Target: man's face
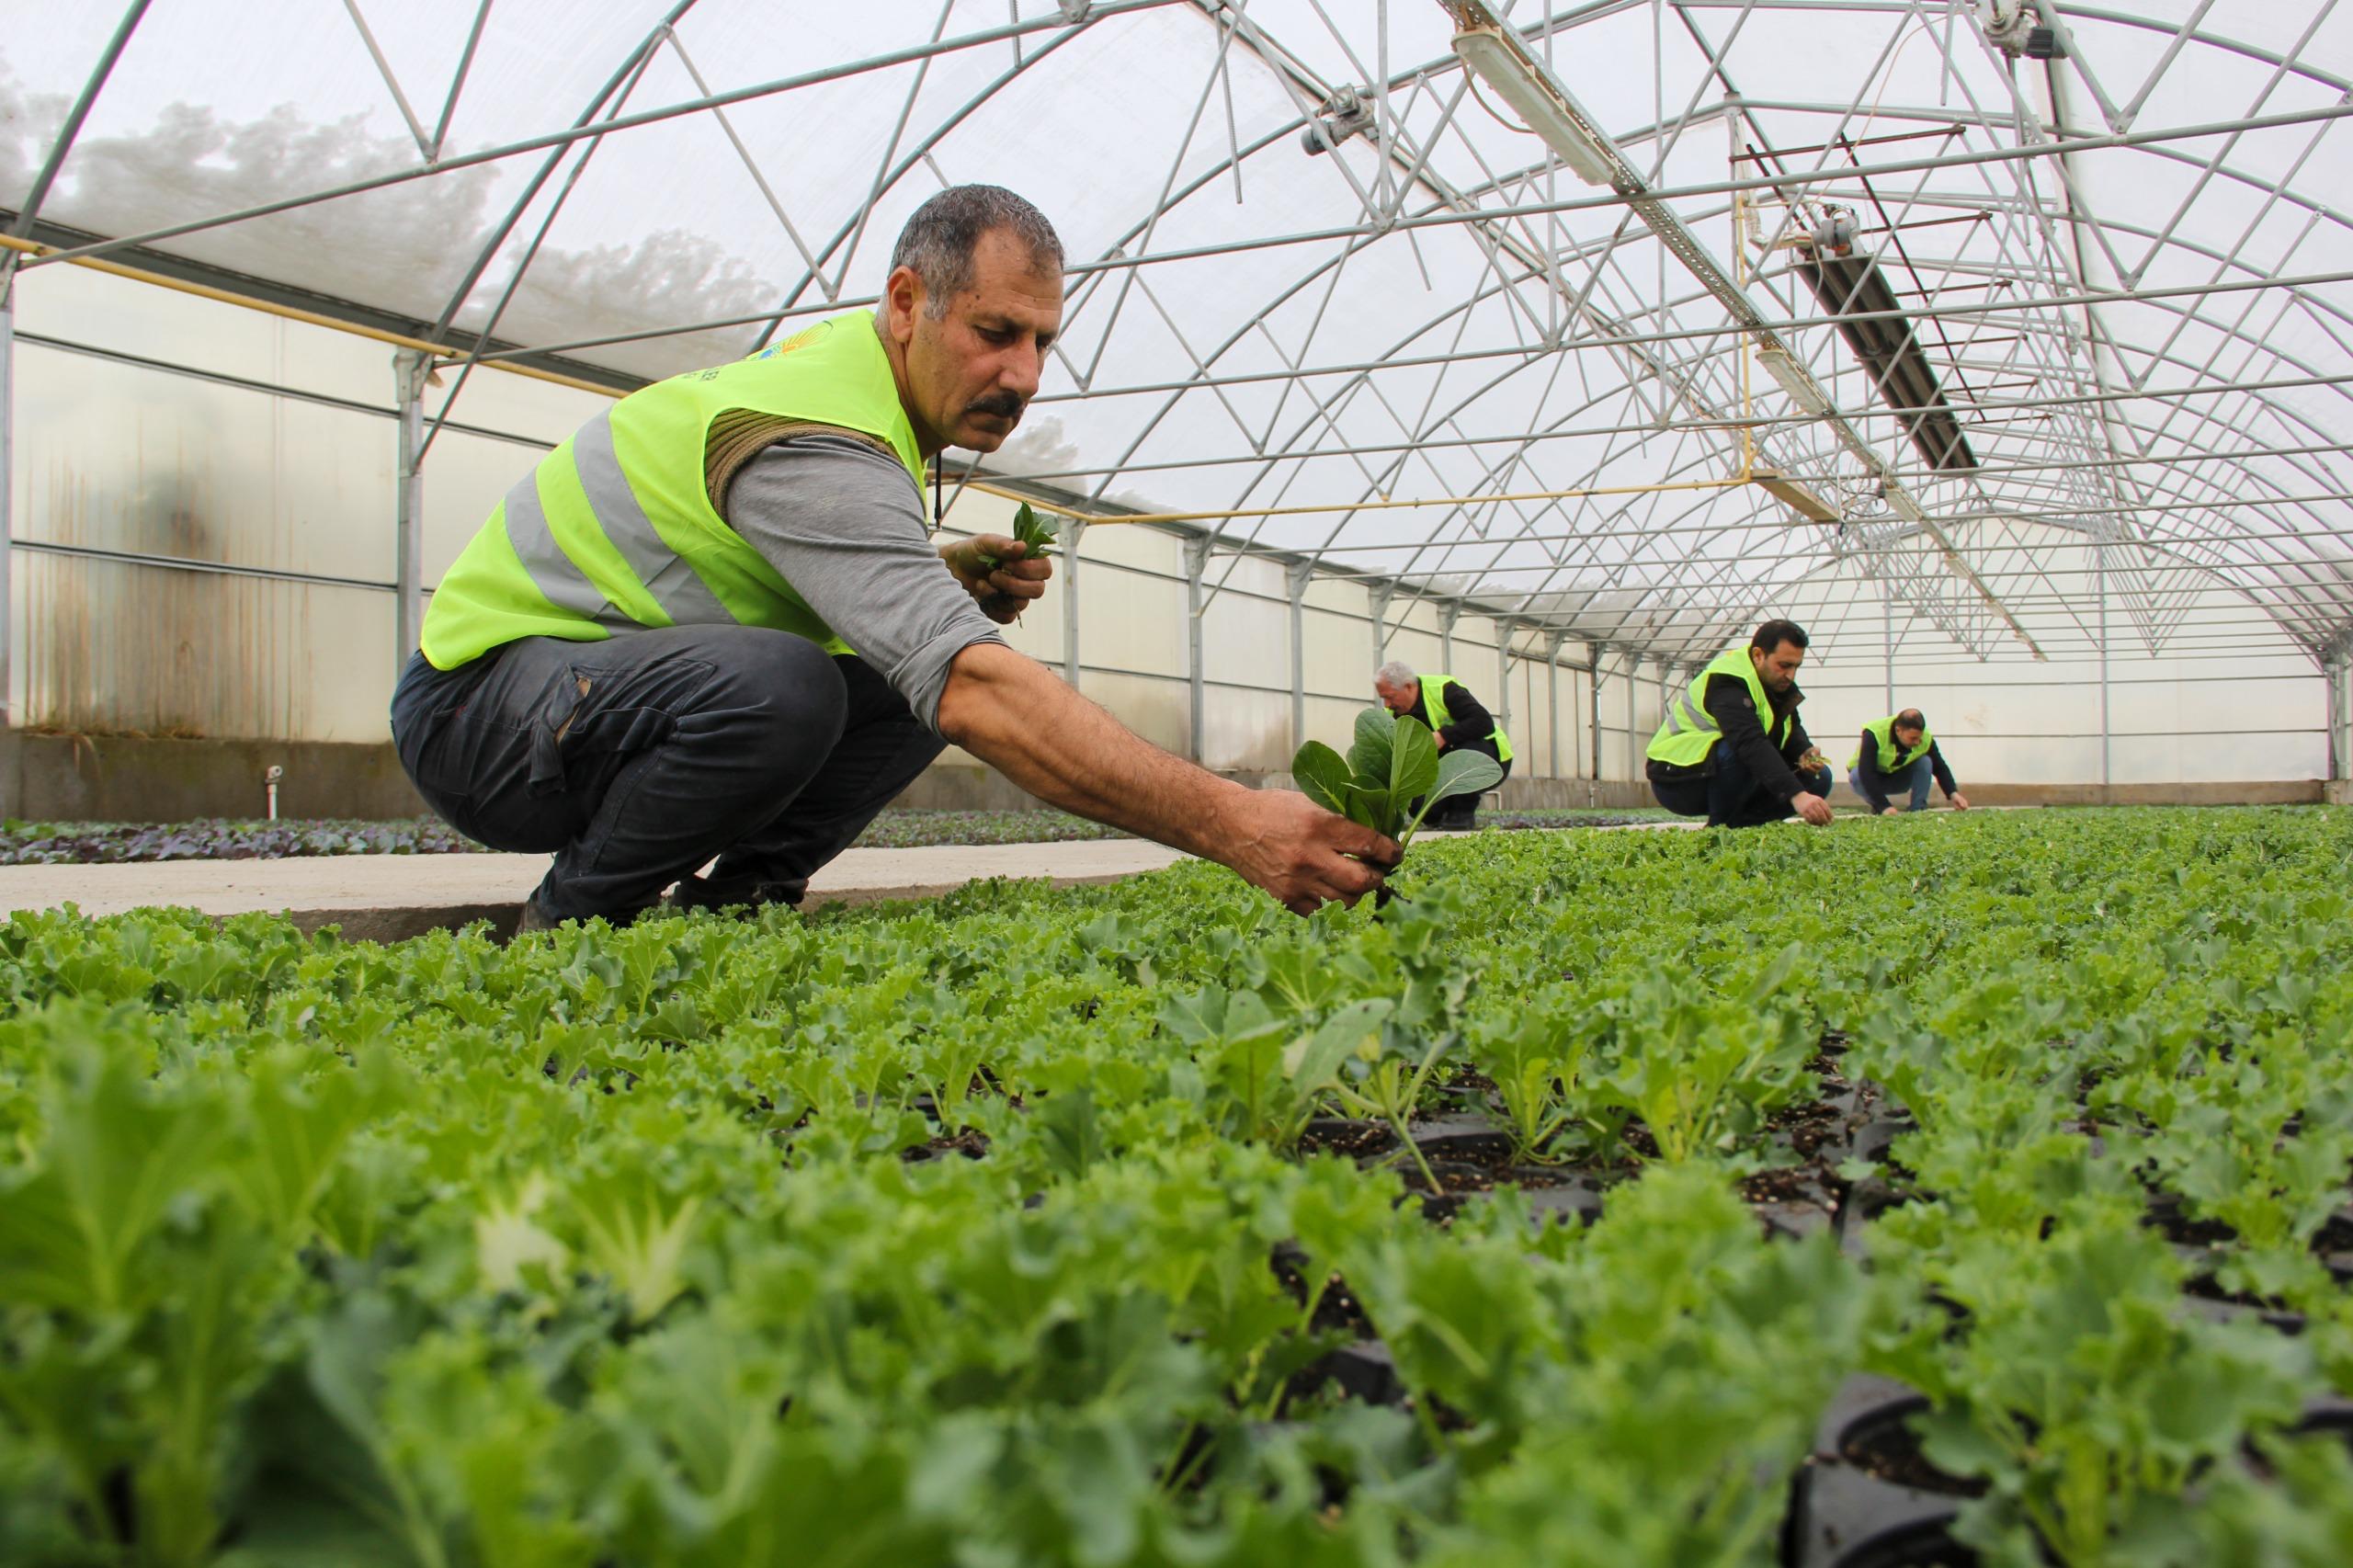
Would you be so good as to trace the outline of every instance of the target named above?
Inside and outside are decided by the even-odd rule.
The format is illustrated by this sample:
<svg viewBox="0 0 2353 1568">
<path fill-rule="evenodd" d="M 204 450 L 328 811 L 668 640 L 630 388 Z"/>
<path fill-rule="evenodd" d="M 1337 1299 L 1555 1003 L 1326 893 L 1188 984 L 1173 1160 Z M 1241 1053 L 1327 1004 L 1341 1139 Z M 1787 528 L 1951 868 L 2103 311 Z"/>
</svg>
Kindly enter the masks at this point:
<svg viewBox="0 0 2353 1568">
<path fill-rule="evenodd" d="M 1418 697 L 1418 681 L 1402 686 L 1376 679 L 1375 685 L 1376 695 L 1382 705 L 1393 714 L 1404 715 L 1411 711 Z"/>
<path fill-rule="evenodd" d="M 1750 657 L 1764 685 L 1773 693 L 1786 692 L 1793 686 L 1797 673 L 1804 661 L 1805 650 L 1790 642 L 1783 642 L 1768 652 L 1753 648 L 1749 650 Z"/>
<path fill-rule="evenodd" d="M 1918 726 L 1892 725 L 1891 733 L 1900 748 L 1909 750 L 1917 746 L 1925 732 Z"/>
<path fill-rule="evenodd" d="M 895 269 L 886 284 L 886 332 L 901 358 L 901 393 L 922 449 L 928 455 L 951 445 L 992 453 L 1011 435 L 1039 387 L 1045 355 L 1059 328 L 1063 304 L 1059 272 L 1039 273 L 1025 245 L 1001 228 L 983 233 L 974 251 L 971 285 L 949 300 L 943 313 L 934 318 L 921 281 L 909 267 Z"/>
</svg>

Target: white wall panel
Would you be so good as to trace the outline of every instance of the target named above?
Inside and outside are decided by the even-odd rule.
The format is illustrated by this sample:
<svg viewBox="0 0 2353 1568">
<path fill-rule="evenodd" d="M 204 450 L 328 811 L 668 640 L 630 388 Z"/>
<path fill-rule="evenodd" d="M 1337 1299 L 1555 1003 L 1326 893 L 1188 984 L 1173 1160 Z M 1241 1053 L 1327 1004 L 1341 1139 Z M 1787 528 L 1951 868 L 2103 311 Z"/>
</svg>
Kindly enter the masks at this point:
<svg viewBox="0 0 2353 1568">
<path fill-rule="evenodd" d="M 23 341 L 17 364 L 13 524 L 19 539 L 382 582 L 392 576 L 392 348 L 380 343 L 63 267 L 20 279 L 18 331 L 164 362 L 155 369 Z M 1982 663 L 1898 606 L 1894 701 L 1926 709 L 1963 780 L 2121 783 L 2317 777 L 2326 771 L 2325 688 L 2313 666 L 2235 594 L 2200 591 L 2184 604 L 2176 653 L 2134 657 L 2128 606 L 2135 578 L 2112 562 L 2104 765 L 2098 661 L 2084 655 L 2082 628 L 2030 601 L 2020 612 L 2056 656 L 2038 665 L 2008 646 Z M 82 728 L 381 740 L 392 665 L 390 595 L 65 559 L 27 549 L 17 556 L 13 638 L 22 720 Z M 1401 594 L 1389 606 L 1386 646 L 1376 655 L 1369 588 L 1355 580 L 1320 576 L 1308 586 L 1302 625 L 1308 733 L 1343 744 L 1381 657 L 1454 675 L 1510 720 L 1523 776 L 1547 770 L 1556 730 L 1561 772 L 1588 776 L 1597 704 L 1604 778 L 1640 778 L 1642 749 L 1660 716 L 1657 667 L 1641 671 L 1629 734 L 1625 658 L 1607 657 L 1598 691 L 1581 668 L 1588 644 L 1564 646 L 1558 712 L 1549 710 L 1540 641 L 1521 633 L 1507 687 L 1497 686 L 1495 622 L 1478 615 L 1458 620 L 1447 658 L 1435 604 Z M 1093 526 L 1085 532 L 1078 617 L 1086 691 L 1160 744 L 1189 749 L 1182 540 L 1147 527 Z M 1291 748 L 1290 623 L 1284 570 L 1279 562 L 1212 558 L 1207 580 L 1224 583 L 1204 619 L 1207 755 L 1223 767 L 1282 767 Z M 425 471 L 425 580 L 434 583 L 506 491 L 554 443 L 607 403 L 597 395 L 485 369 L 470 376 L 451 415 L 517 438 L 444 431 Z M 1849 568 L 1805 578 L 1770 608 L 1810 624 L 1817 638 L 1806 675 L 1808 727 L 1842 764 L 1862 722 L 1889 710 L 1884 591 Z M 1066 575 L 1006 635 L 1014 646 L 1059 670 L 1063 661 Z M 2059 583 L 2092 570 L 2097 552 L 2056 532 L 2035 545 L 2034 562 Z M 968 489 L 955 509 L 957 527 L 1008 531 L 1014 503 Z M 174 372 L 172 366 L 364 404 L 337 408 Z"/>
</svg>

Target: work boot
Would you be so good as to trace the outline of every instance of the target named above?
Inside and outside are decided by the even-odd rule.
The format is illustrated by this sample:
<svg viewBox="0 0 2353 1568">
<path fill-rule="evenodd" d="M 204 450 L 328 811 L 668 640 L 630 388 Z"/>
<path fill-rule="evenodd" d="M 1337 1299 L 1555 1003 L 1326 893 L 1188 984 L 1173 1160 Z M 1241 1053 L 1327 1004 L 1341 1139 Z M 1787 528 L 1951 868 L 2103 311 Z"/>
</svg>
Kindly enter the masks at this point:
<svg viewBox="0 0 2353 1568">
<path fill-rule="evenodd" d="M 548 915 L 538 903 L 534 896 L 528 896 L 523 903 L 515 931 L 516 936 L 535 932 L 552 931 L 560 927 L 561 922 Z"/>
</svg>

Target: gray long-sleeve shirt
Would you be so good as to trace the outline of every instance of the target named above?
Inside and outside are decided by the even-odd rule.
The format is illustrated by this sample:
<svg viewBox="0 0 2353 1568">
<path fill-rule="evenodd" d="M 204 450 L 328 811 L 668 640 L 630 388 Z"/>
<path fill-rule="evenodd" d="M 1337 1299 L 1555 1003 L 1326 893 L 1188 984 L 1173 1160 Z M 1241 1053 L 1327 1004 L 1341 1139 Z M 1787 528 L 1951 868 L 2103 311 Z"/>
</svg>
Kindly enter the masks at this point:
<svg viewBox="0 0 2353 1568">
<path fill-rule="evenodd" d="M 1005 640 L 942 561 L 926 535 L 921 494 L 900 462 L 870 443 L 847 435 L 807 434 L 770 445 L 738 470 L 724 494 L 723 519 L 784 576 L 814 611 L 906 700 L 919 722 L 937 733 L 938 704 L 953 657 L 972 643 Z"/>
</svg>

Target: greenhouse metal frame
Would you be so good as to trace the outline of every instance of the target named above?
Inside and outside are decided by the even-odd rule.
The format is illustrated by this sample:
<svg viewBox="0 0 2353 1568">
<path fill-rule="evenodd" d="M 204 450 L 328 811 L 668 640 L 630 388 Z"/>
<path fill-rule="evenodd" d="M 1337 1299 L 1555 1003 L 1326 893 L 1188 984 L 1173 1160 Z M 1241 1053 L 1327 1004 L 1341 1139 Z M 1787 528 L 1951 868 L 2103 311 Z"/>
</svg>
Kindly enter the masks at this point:
<svg viewBox="0 0 2353 1568">
<path fill-rule="evenodd" d="M 247 10 L 131 5 L 63 20 L 9 51 L 19 138 L 0 290 L 47 267 L 93 266 L 369 335 L 398 347 L 396 551 L 382 578 L 315 578 L 397 594 L 399 650 L 412 649 L 426 592 L 420 497 L 443 431 L 502 432 L 466 415 L 478 372 L 518 373 L 609 393 L 755 349 L 797 321 L 857 308 L 898 218 L 945 182 L 988 177 L 1021 188 L 1062 224 L 1069 252 L 1065 330 L 1023 437 L 992 460 L 947 454 L 946 480 L 1039 499 L 1081 521 L 1182 532 L 1198 738 L 1203 617 L 1252 557 L 1287 569 L 1293 626 L 1315 574 L 1342 574 L 1371 588 L 1373 653 L 1398 598 L 1495 619 L 1557 671 L 1566 649 L 1686 671 L 1798 595 L 1828 617 L 1887 609 L 1889 649 L 1985 663 L 2138 652 L 2214 662 L 2287 640 L 2326 676 L 2331 776 L 2353 751 L 2353 470 L 2345 460 L 2353 350 L 2352 14 L 2330 0 L 2246 8 L 2181 0 L 2142 10 L 2027 0 L 1619 0 L 1551 8 L 1450 0 L 1024 0 L 847 7 L 774 27 L 739 0 L 561 6 L 513 0 Z M 1851 253 L 1885 284 L 1879 310 L 1809 291 L 1805 269 Z M 371 259 L 395 235 L 466 210 L 480 220 L 406 272 Z M 1875 331 L 1932 391 L 1913 403 L 1851 346 Z M 1966 465 L 1925 461 L 1906 434 L 1940 416 L 1969 437 Z M 158 565 L 315 580 L 286 567 L 143 556 Z M 186 189 L 151 166 L 173 148 L 216 172 Z M 0 309 L 0 392 L 14 369 L 13 312 Z M 1564 130 L 1530 124 L 1529 97 L 1563 107 Z M 2052 540 L 2090 549 L 2088 563 L 2059 564 Z"/>
</svg>

